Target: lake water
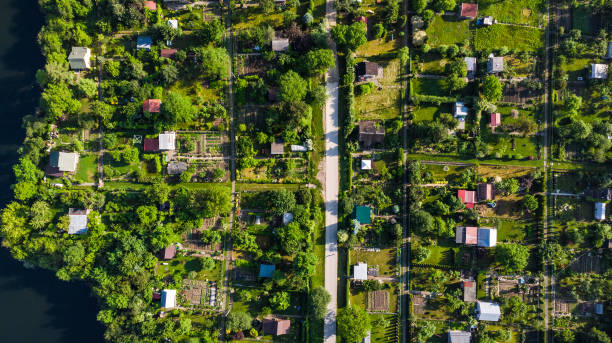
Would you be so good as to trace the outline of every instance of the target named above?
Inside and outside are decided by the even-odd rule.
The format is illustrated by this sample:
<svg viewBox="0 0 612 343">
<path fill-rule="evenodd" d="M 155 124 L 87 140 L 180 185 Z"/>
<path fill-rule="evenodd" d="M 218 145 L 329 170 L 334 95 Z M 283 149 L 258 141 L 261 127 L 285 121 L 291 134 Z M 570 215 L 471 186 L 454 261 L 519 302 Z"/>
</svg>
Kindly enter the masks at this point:
<svg viewBox="0 0 612 343">
<path fill-rule="evenodd" d="M 103 327 L 95 320 L 98 309 L 96 301 L 91 297 L 89 288 L 83 283 L 68 283 L 58 280 L 53 272 L 37 269 L 26 269 L 18 262 L 12 259 L 6 249 L 0 248 L 0 303 L 2 307 L 0 314 L 0 343 L 94 343 L 103 342 Z M 36 42 L 36 37 L 43 21 L 36 0 L 0 0 L 0 200 L 0 206 L 4 206 L 10 200 L 12 193 L 9 187 L 13 181 L 12 165 L 18 157 L 17 150 L 19 145 L 23 140 L 24 133 L 21 127 L 22 116 L 33 113 L 39 98 L 39 90 L 35 85 L 34 76 L 36 71 L 44 63 Z"/>
</svg>

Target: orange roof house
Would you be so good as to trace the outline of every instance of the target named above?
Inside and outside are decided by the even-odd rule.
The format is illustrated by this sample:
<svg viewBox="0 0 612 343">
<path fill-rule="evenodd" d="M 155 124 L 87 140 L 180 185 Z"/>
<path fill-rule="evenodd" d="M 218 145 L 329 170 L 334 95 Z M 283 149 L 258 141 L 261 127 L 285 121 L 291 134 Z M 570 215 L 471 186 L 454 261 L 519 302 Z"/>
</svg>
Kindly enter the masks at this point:
<svg viewBox="0 0 612 343">
<path fill-rule="evenodd" d="M 456 243 L 459 244 L 473 245 L 477 244 L 478 240 L 477 239 L 478 228 L 476 227 L 466 227 L 460 226 L 462 227 L 456 227 Z"/>
<path fill-rule="evenodd" d="M 156 11 L 157 9 L 157 5 L 155 1 L 145 1 L 144 3 L 144 7 L 152 11 Z"/>
<path fill-rule="evenodd" d="M 143 111 L 145 112 L 156 113 L 160 113 L 161 101 L 160 99 L 148 99 L 143 102 Z"/>
<path fill-rule="evenodd" d="M 460 17 L 466 19 L 474 19 L 477 17 L 478 13 L 478 4 L 474 3 L 461 3 L 460 8 Z"/>
<path fill-rule="evenodd" d="M 160 57 L 168 58 L 172 58 L 177 52 L 179 50 L 175 49 L 161 49 L 160 53 Z"/>
<path fill-rule="evenodd" d="M 467 209 L 468 208 L 473 208 L 474 203 L 476 203 L 476 191 L 460 190 L 458 192 L 458 196 L 464 204 L 466 204 Z"/>
<path fill-rule="evenodd" d="M 290 332 L 290 320 L 286 319 L 285 320 L 274 318 L 264 318 L 263 321 L 263 334 L 269 334 L 277 336 L 287 334 Z"/>
</svg>

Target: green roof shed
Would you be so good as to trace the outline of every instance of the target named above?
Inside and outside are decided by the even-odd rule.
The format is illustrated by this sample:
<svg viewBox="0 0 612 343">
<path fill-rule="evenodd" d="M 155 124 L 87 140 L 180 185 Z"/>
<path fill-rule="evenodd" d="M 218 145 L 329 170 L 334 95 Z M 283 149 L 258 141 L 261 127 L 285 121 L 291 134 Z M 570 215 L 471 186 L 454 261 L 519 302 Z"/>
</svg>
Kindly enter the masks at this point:
<svg viewBox="0 0 612 343">
<path fill-rule="evenodd" d="M 366 206 L 356 206 L 355 209 L 355 214 L 354 212 L 355 217 L 359 222 L 361 225 L 371 224 L 371 211 L 370 207 Z"/>
</svg>

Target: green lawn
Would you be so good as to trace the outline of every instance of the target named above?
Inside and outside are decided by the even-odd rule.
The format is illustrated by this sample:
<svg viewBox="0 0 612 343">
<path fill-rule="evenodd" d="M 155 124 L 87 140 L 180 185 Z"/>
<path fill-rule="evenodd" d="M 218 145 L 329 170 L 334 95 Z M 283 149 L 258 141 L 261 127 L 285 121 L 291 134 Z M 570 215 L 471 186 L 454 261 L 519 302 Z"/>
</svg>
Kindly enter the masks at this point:
<svg viewBox="0 0 612 343">
<path fill-rule="evenodd" d="M 428 95 L 441 96 L 448 96 L 448 92 L 443 89 L 445 89 L 444 80 L 439 79 L 419 78 L 414 78 L 411 80 L 412 84 L 412 90 L 414 94 Z"/>
<path fill-rule="evenodd" d="M 381 249 L 380 252 L 374 252 L 354 250 L 350 250 L 350 260 L 352 264 L 356 264 L 359 262 L 366 262 L 370 268 L 378 265 L 378 276 L 395 276 L 396 272 L 396 261 L 395 248 L 388 248 L 386 249 Z"/>
<path fill-rule="evenodd" d="M 476 50 L 492 50 L 499 49 L 505 46 L 511 50 L 536 52 L 543 47 L 543 35 L 544 31 L 539 29 L 527 27 L 504 25 L 494 25 L 489 27 L 483 27 L 476 29 L 475 40 L 475 46 Z"/>
<path fill-rule="evenodd" d="M 435 245 L 433 246 L 427 246 L 430 252 L 429 256 L 425 261 L 421 262 L 425 264 L 446 265 L 451 265 L 455 264 L 455 254 L 459 251 L 459 247 L 451 247 L 445 246 Z"/>
<path fill-rule="evenodd" d="M 98 155 L 94 153 L 90 154 L 80 154 L 77 170 L 75 175 L 75 179 L 81 183 L 90 183 L 97 182 L 97 171 Z"/>
<path fill-rule="evenodd" d="M 537 137 L 525 137 L 496 134 L 483 135 L 483 140 L 492 146 L 491 154 L 500 153 L 502 158 L 525 159 L 532 155 L 535 159 L 537 158 L 536 143 Z"/>
<path fill-rule="evenodd" d="M 507 241 L 505 240 L 518 242 L 524 240 L 526 235 L 526 230 L 525 225 L 517 221 L 509 220 L 499 220 L 498 232 L 498 236 L 497 238 L 498 242 Z"/>
<path fill-rule="evenodd" d="M 355 109 L 359 120 L 372 119 L 376 120 L 385 119 L 392 119 L 398 117 L 400 113 L 402 85 L 400 81 L 400 66 L 399 59 L 384 61 L 376 61 L 382 65 L 384 69 L 382 78 L 378 79 L 369 94 L 361 95 L 357 95 L 355 99 Z"/>
<path fill-rule="evenodd" d="M 465 20 L 459 20 L 454 16 L 443 16 L 437 15 L 429 25 L 426 31 L 428 39 L 428 44 L 434 46 L 456 44 L 469 40 L 471 36 L 469 28 L 469 21 Z"/>
<path fill-rule="evenodd" d="M 479 16 L 493 16 L 497 21 L 505 23 L 524 24 L 534 26 L 538 26 L 539 24 L 543 24 L 542 14 L 544 11 L 544 1 L 540 0 L 505 0 L 501 1 L 497 0 L 479 0 L 478 3 Z"/>
<path fill-rule="evenodd" d="M 160 264 L 157 266 L 156 273 L 162 277 L 166 277 L 171 276 L 178 275 L 182 278 L 187 278 L 190 271 L 193 271 L 197 273 L 196 279 L 205 281 L 210 280 L 219 281 L 222 277 L 221 270 L 222 272 L 222 261 L 214 259 L 215 263 L 213 270 L 204 270 L 201 257 L 193 257 L 181 256 L 173 259 L 174 260 L 169 261 L 167 266 Z"/>
<path fill-rule="evenodd" d="M 424 106 L 419 107 L 413 112 L 414 120 L 415 122 L 428 121 L 432 121 L 437 118 L 438 118 L 441 113 L 450 113 L 451 110 L 448 104 L 442 104 L 439 106 L 428 106 L 422 105 Z"/>
<path fill-rule="evenodd" d="M 572 9 L 572 29 L 577 29 L 583 32 L 581 34 L 590 35 L 591 33 L 591 20 L 592 16 L 591 9 L 586 6 L 582 5 Z"/>
<path fill-rule="evenodd" d="M 580 76 L 586 81 L 588 74 L 587 68 L 589 68 L 592 61 L 590 58 L 570 58 L 567 63 L 563 65 L 563 69 L 568 73 L 568 81 L 576 81 Z"/>
<path fill-rule="evenodd" d="M 363 45 L 357 49 L 356 54 L 359 57 L 384 56 L 390 54 L 394 55 L 396 54 L 396 50 L 400 48 L 401 40 L 387 40 L 384 38 L 367 41 L 364 45 Z"/>
</svg>

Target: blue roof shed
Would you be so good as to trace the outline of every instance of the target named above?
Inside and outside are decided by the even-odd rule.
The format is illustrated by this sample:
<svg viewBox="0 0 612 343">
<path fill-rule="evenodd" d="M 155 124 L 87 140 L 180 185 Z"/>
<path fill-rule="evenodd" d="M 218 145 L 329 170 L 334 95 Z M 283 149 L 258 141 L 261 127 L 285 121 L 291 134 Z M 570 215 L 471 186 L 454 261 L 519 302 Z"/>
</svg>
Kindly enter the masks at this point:
<svg viewBox="0 0 612 343">
<path fill-rule="evenodd" d="M 152 38 L 149 36 L 138 36 L 137 39 L 137 49 L 140 49 L 151 50 L 152 44 Z"/>
<path fill-rule="evenodd" d="M 264 278 L 272 278 L 274 274 L 275 270 L 275 265 L 265 264 L 261 264 L 260 267 L 259 273 L 259 277 Z"/>
</svg>

